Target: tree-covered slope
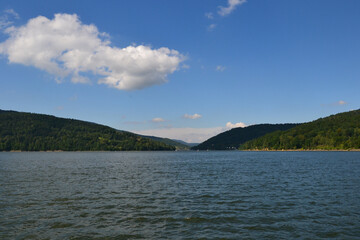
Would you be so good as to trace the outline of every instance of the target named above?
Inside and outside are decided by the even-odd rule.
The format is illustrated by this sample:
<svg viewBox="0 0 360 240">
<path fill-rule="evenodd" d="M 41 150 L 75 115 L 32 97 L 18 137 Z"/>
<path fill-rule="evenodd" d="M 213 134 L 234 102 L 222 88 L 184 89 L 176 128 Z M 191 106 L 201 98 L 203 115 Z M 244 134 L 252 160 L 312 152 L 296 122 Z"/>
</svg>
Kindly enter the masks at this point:
<svg viewBox="0 0 360 240">
<path fill-rule="evenodd" d="M 164 143 L 145 138 L 129 132 L 121 131 L 105 126 L 88 122 L 76 120 L 60 118 L 48 115 L 7 111 L 0 110 L 0 151 L 20 150 L 25 151 L 41 151 L 52 150 L 75 151 L 111 151 L 134 150 L 175 150 L 175 147 L 168 145 Z"/>
<path fill-rule="evenodd" d="M 259 138 L 247 142 L 240 146 L 240 150 L 253 150 L 257 149 L 262 150 L 335 150 L 360 149 L 360 110 L 352 111 L 329 116 L 325 118 L 321 118 L 312 122 L 302 124 L 286 131 L 271 133 Z"/>
<path fill-rule="evenodd" d="M 175 150 L 189 150 L 190 148 L 189 146 L 179 142 L 178 141 L 167 138 L 162 138 L 153 136 L 149 136 L 139 135 L 142 137 L 148 138 L 156 141 L 161 142 L 174 147 L 177 149 Z"/>
<path fill-rule="evenodd" d="M 286 130 L 290 128 L 294 127 L 298 124 L 257 124 L 259 125 L 254 125 L 242 128 L 234 128 L 228 131 L 219 134 L 196 146 L 191 149 L 196 150 L 221 150 L 236 149 L 242 144 L 252 139 L 257 138 L 266 134 L 272 132 L 279 130 Z"/>
</svg>

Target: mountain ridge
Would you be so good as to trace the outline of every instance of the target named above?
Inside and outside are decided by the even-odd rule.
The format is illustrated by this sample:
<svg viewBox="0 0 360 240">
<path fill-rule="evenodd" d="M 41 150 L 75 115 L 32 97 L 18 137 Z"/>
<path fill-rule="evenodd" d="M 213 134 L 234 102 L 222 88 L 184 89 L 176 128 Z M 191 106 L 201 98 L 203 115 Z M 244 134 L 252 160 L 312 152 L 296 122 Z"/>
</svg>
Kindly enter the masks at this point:
<svg viewBox="0 0 360 240">
<path fill-rule="evenodd" d="M 133 133 L 86 121 L 56 117 L 51 115 L 43 114 L 19 112 L 11 110 L 0 110 L 0 151 L 94 151 L 141 151 L 164 150 L 175 150 L 175 147 L 162 142 L 143 137 Z"/>
<path fill-rule="evenodd" d="M 278 130 L 286 130 L 295 126 L 299 124 L 289 123 L 287 124 L 262 124 L 252 125 L 247 127 L 241 128 L 243 127 L 234 128 L 225 132 L 219 134 L 215 136 L 192 148 L 192 150 L 234 150 L 238 148 L 241 144 L 247 141 L 264 135 L 271 132 Z"/>
<path fill-rule="evenodd" d="M 267 134 L 261 137 L 246 142 L 239 147 L 240 150 L 341 150 L 360 149 L 360 110 L 354 110 L 352 111 L 335 114 L 306 123 L 304 123 L 293 128 L 283 131 L 279 131 Z"/>
</svg>

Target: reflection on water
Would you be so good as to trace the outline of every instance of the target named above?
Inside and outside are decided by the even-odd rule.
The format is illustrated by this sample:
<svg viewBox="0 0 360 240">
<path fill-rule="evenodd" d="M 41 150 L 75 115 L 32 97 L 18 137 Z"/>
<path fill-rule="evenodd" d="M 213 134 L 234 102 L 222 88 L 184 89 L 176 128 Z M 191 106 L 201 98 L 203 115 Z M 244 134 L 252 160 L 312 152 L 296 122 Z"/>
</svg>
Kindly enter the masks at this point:
<svg viewBox="0 0 360 240">
<path fill-rule="evenodd" d="M 129 239 L 220 238 L 229 239 L 250 238 L 283 239 L 296 238 L 355 238 L 360 236 L 360 152 L 354 152 L 110 152 L 82 153 L 0 153 L 0 239 L 65 239 L 85 239 L 94 238 Z"/>
</svg>

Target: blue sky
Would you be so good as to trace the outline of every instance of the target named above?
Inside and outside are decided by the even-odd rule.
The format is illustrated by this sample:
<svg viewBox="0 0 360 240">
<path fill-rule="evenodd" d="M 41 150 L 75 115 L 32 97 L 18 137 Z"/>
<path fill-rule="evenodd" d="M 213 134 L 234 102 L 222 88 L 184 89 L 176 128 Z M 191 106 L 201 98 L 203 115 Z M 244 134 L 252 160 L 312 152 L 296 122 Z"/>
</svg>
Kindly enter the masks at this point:
<svg viewBox="0 0 360 240">
<path fill-rule="evenodd" d="M 110 1 L 0 1 L 0 109 L 50 114 L 56 116 L 91 121 L 120 129 L 144 134 L 181 139 L 190 142 L 200 142 L 232 127 L 263 123 L 305 122 L 336 113 L 360 108 L 360 0 L 300 0 L 296 1 L 280 0 L 209 0 L 205 1 L 195 0 L 170 1 L 166 0 Z"/>
</svg>

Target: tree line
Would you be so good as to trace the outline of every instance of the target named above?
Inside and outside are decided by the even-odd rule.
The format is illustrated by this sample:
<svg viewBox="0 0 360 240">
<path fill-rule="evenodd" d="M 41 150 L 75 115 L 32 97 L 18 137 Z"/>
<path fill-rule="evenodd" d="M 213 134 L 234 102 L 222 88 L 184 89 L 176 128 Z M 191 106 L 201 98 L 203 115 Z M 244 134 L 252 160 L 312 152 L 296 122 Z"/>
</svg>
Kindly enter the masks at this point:
<svg viewBox="0 0 360 240">
<path fill-rule="evenodd" d="M 164 143 L 145 138 L 129 132 L 121 131 L 105 126 L 88 122 L 70 119 L 59 118 L 48 115 L 7 111 L 0 110 L 0 151 L 10 151 L 14 150 L 27 151 L 53 151 L 57 150 L 70 151 L 131 151 L 168 150 L 175 150 L 175 147 L 169 145 Z"/>
</svg>

